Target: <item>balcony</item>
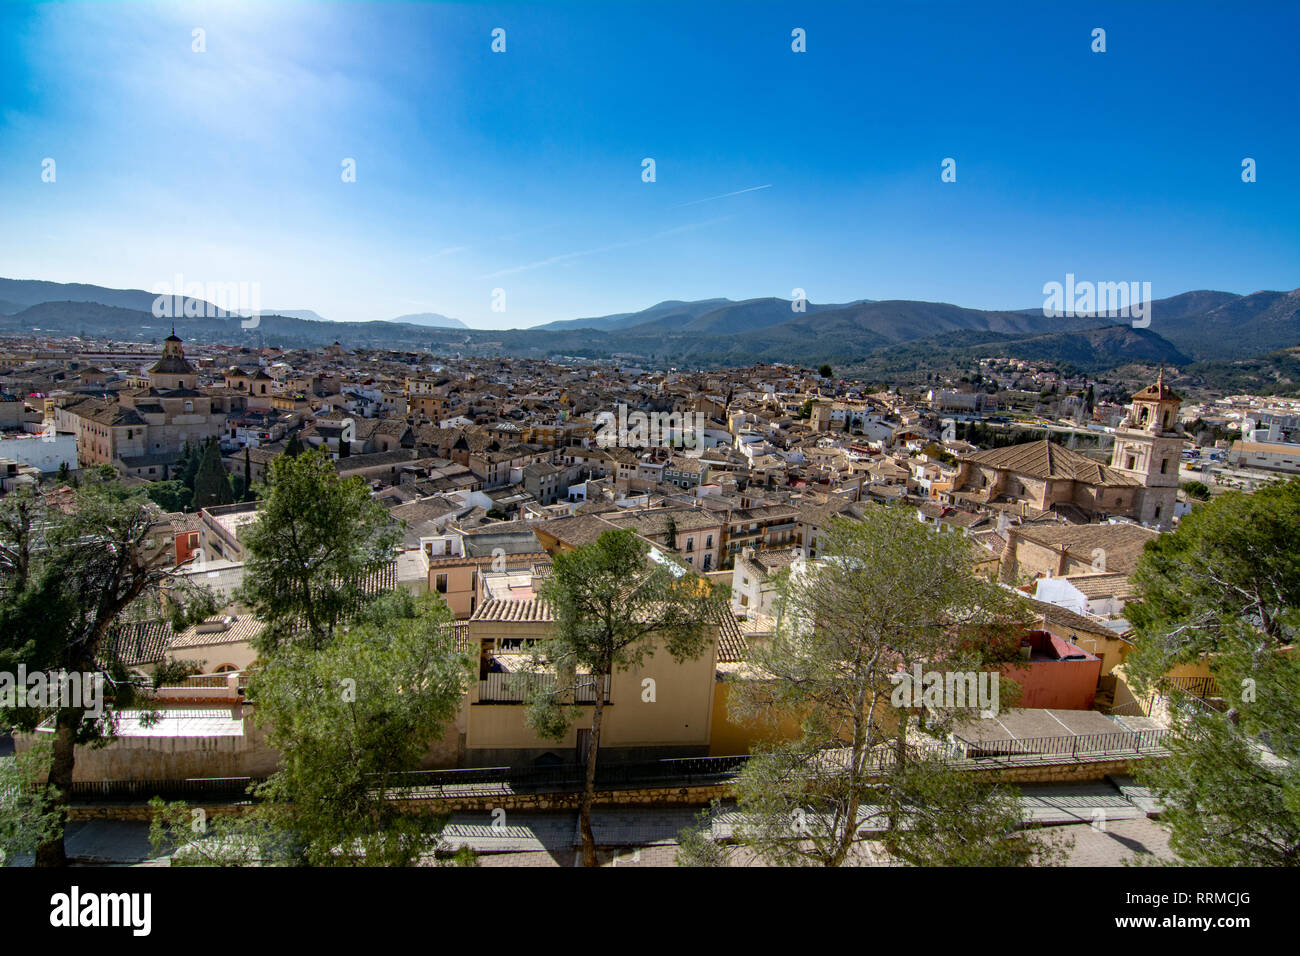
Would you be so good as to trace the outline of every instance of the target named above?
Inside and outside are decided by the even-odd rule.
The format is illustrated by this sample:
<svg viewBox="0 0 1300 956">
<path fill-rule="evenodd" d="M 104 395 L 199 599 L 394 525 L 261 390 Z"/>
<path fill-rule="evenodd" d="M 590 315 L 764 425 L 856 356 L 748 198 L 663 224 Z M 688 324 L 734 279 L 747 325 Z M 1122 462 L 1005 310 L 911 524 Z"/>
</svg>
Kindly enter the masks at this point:
<svg viewBox="0 0 1300 956">
<path fill-rule="evenodd" d="M 555 693 L 556 677 L 553 673 L 507 672 L 492 672 L 479 682 L 478 704 L 523 703 L 536 693 Z M 578 704 L 590 704 L 595 702 L 596 678 L 591 675 L 577 675 L 572 702 Z M 610 676 L 605 676 L 604 681 L 604 702 L 609 704 Z"/>
</svg>

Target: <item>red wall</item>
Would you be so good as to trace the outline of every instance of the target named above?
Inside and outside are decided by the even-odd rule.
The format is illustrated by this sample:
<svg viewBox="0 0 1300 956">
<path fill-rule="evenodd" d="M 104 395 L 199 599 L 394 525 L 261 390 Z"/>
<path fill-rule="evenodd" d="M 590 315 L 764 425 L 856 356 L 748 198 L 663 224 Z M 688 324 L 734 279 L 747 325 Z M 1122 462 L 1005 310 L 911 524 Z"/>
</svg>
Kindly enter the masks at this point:
<svg viewBox="0 0 1300 956">
<path fill-rule="evenodd" d="M 1036 661 L 1004 668 L 1002 672 L 1005 677 L 1020 684 L 1023 690 L 1019 707 L 1076 710 L 1091 710 L 1101 672 L 1102 660 L 1090 655 L 1090 659 L 1062 661 Z"/>
</svg>

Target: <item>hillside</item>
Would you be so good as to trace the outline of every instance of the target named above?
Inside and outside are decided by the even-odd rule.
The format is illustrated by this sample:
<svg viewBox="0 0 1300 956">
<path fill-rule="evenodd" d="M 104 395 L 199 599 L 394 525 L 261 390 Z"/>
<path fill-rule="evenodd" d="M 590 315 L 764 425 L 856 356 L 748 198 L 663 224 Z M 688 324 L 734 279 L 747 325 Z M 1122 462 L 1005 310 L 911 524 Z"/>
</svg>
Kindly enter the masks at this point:
<svg viewBox="0 0 1300 956">
<path fill-rule="evenodd" d="M 1289 348 L 1255 357 L 1193 363 L 1181 369 L 1183 380 L 1191 387 L 1232 394 L 1243 393 L 1289 397 L 1300 397 L 1300 348 Z"/>
<path fill-rule="evenodd" d="M 1082 373 L 1095 375 L 1131 363 L 1179 366 L 1189 361 L 1188 357 L 1165 339 L 1148 329 L 1135 329 L 1125 325 L 1111 325 L 1103 328 L 1051 333 L 1035 336 L 1018 336 L 995 332 L 969 331 L 950 332 L 883 349 L 845 367 L 842 375 L 890 384 L 915 381 L 918 375 L 942 372 L 960 374 L 970 372 L 982 357 L 1012 358 L 1054 365 Z"/>
<path fill-rule="evenodd" d="M 1152 328 L 1197 360 L 1211 361 L 1265 354 L 1300 344 L 1300 288 L 1289 292 L 1261 291 L 1245 296 L 1236 296 L 1204 311 L 1163 318 L 1159 311 L 1153 311 Z"/>
</svg>

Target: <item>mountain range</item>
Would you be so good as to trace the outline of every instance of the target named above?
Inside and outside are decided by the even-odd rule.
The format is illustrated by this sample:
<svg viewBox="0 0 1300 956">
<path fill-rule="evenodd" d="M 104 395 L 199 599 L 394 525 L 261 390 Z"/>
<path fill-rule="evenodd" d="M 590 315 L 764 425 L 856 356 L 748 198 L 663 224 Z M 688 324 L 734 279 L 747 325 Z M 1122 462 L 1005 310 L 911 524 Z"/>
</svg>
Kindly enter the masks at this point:
<svg viewBox="0 0 1300 956">
<path fill-rule="evenodd" d="M 120 290 L 79 283 L 58 283 L 41 280 L 21 280 L 0 278 L 0 316 L 16 314 L 32 306 L 53 302 L 91 303 L 151 313 L 158 294 L 141 290 Z M 399 316 L 389 321 L 393 323 L 445 328 L 468 329 L 467 325 L 460 320 L 435 313 L 428 312 Z M 329 321 L 313 310 L 286 310 L 262 309 L 263 314 L 323 323 Z M 197 309 L 208 315 L 228 317 L 228 313 L 204 299 L 196 299 Z M 174 310 L 179 316 L 183 311 L 183 306 Z"/>
<path fill-rule="evenodd" d="M 1065 363 L 1092 373 L 1133 362 L 1206 367 L 1263 356 L 1300 346 L 1300 289 L 1239 294 L 1206 290 L 1191 291 L 1149 303 L 1149 326 L 1137 329 L 1126 320 L 1097 315 L 1047 318 L 1041 309 L 977 310 L 952 304 L 909 300 L 797 303 L 781 298 L 668 300 L 639 311 L 558 321 L 527 329 L 477 330 L 433 312 L 404 315 L 390 321 L 329 322 L 304 309 L 263 315 L 254 329 L 243 329 L 239 317 L 220 313 L 176 320 L 177 332 L 190 341 L 311 348 L 338 342 L 345 346 L 467 354 L 614 359 L 656 366 L 717 367 L 768 361 L 866 367 L 996 355 Z M 31 280 L 0 279 L 0 333 L 40 331 L 158 341 L 172 321 L 152 316 L 153 293 Z"/>
</svg>

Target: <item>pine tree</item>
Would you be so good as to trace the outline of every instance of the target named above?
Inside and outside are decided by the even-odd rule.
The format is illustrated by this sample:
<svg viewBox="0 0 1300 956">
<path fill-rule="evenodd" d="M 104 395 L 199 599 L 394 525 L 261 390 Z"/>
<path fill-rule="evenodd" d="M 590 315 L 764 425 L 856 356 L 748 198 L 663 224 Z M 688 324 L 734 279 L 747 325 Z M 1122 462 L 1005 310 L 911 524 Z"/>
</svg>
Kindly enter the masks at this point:
<svg viewBox="0 0 1300 956">
<path fill-rule="evenodd" d="M 998 670 L 1025 631 L 1026 611 L 1014 595 L 972 573 L 968 545 L 958 536 L 930 533 L 903 509 L 874 507 L 857 522 L 834 518 L 818 549 L 825 557 L 784 575 L 779 586 L 779 610 L 773 636 L 749 647 L 746 662 L 764 679 L 735 682 L 727 705 L 734 720 L 774 730 L 787 723 L 800 727 L 799 738 L 764 740 L 733 784 L 738 813 L 733 839 L 769 864 L 841 866 L 862 858 L 864 842 L 875 839 L 893 861 L 913 865 L 1018 865 L 1051 861 L 1053 848 L 1013 832 L 1021 814 L 1015 794 L 948 765 L 943 744 L 955 723 L 974 713 L 965 703 L 922 708 L 898 693 L 896 675 L 920 668 L 963 674 Z M 698 836 L 683 840 L 683 862 L 710 862 L 690 852 L 702 846 Z M 999 708 L 1016 703 L 1013 681 L 997 687 Z"/>
<path fill-rule="evenodd" d="M 555 629 L 535 644 L 535 663 L 555 670 L 555 686 L 538 685 L 530 695 L 526 723 L 543 738 L 561 739 L 582 710 L 574 704 L 579 688 L 587 688 L 592 698 L 584 790 L 578 812 L 584 865 L 597 866 L 595 838 L 590 824 L 605 703 L 603 689 L 613 673 L 639 666 L 648 658 L 662 652 L 678 662 L 699 657 L 713 637 L 714 622 L 726 613 L 726 596 L 710 582 L 677 565 L 670 566 L 649 559 L 649 546 L 627 529 L 606 531 L 594 542 L 555 556 L 552 574 L 541 587 L 541 595 L 555 611 Z"/>
</svg>

